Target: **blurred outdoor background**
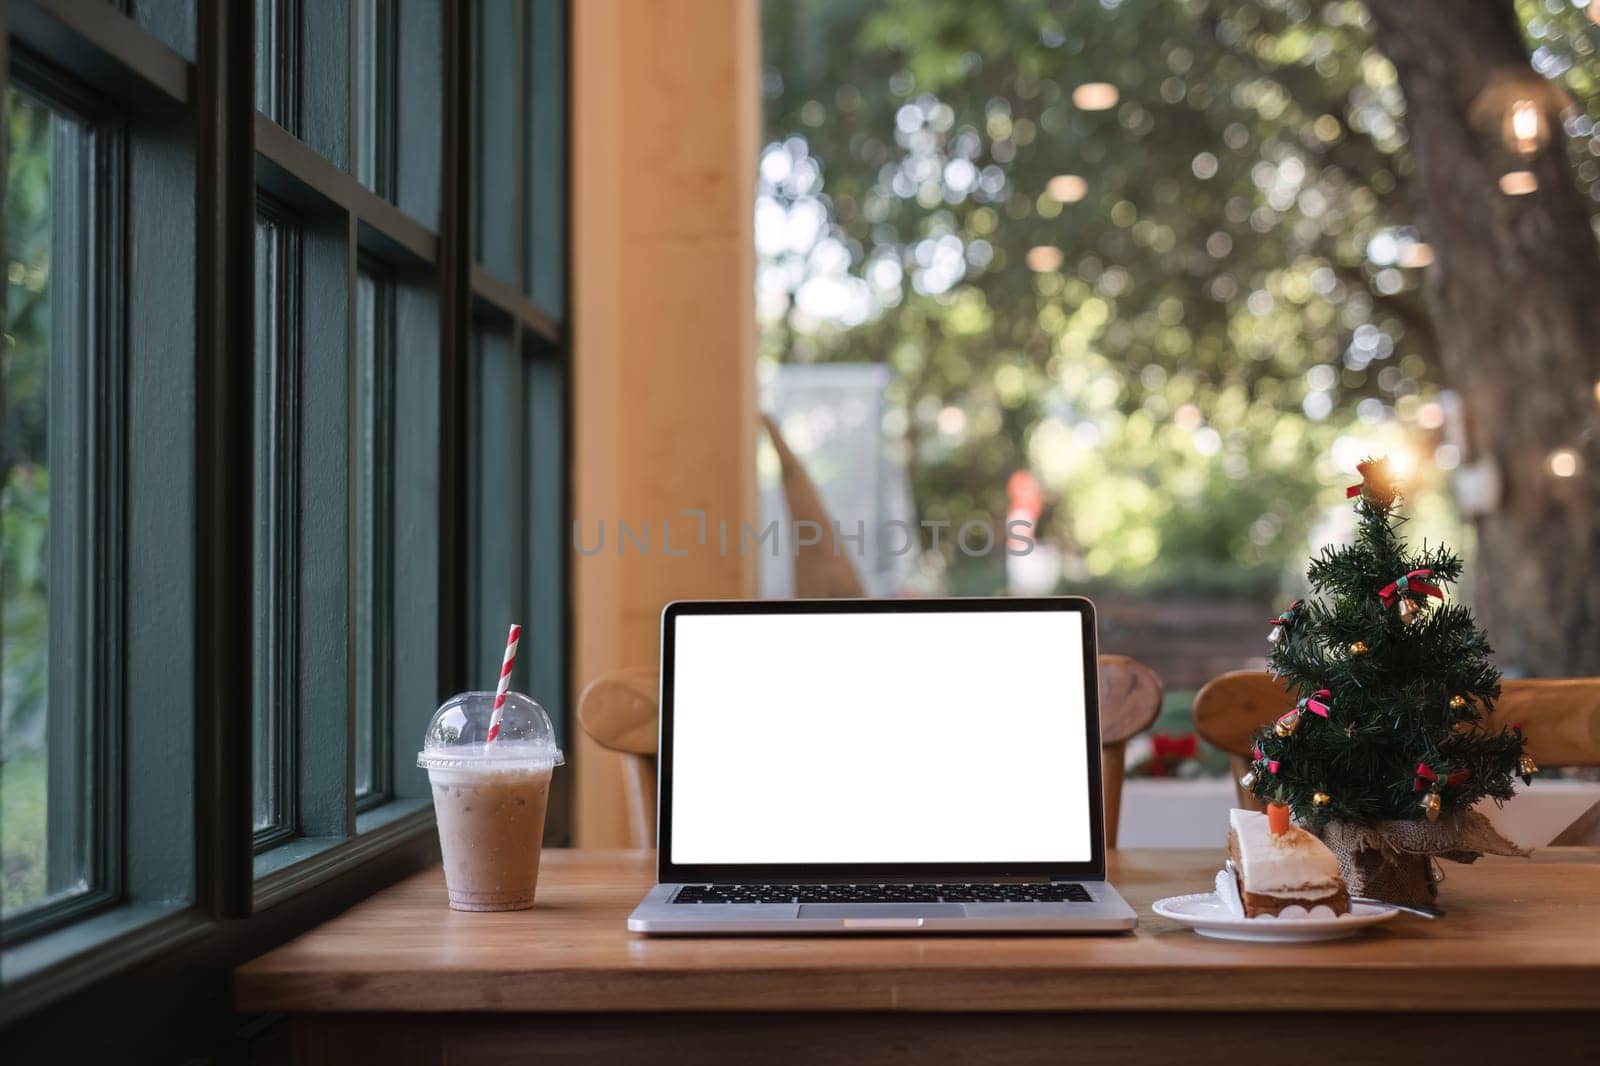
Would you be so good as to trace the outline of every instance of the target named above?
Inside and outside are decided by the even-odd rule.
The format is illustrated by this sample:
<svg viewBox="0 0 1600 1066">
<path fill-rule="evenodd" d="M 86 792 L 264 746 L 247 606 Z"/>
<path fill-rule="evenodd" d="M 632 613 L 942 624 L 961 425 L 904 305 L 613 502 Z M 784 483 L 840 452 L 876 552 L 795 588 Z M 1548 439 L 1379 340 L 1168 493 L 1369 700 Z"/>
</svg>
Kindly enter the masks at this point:
<svg viewBox="0 0 1600 1066">
<path fill-rule="evenodd" d="M 1269 617 L 1303 591 L 1307 558 L 1353 527 L 1345 492 L 1362 457 L 1384 454 L 1411 479 L 1409 538 L 1446 541 L 1469 560 L 1464 588 L 1510 676 L 1600 672 L 1600 589 L 1592 569 L 1600 544 L 1600 355 L 1594 299 L 1600 288 L 1600 2 L 1519 0 L 1501 22 L 1456 23 L 1449 3 L 1420 25 L 1349 0 L 1113 0 L 1068 4 L 1029 0 L 768 0 L 763 9 L 765 145 L 755 206 L 762 397 L 840 521 L 950 521 L 941 543 L 856 561 L 873 595 L 1091 594 L 1101 606 L 1102 649 L 1144 659 L 1168 684 L 1166 713 L 1132 757 L 1148 775 L 1221 774 L 1226 763 L 1196 743 L 1188 710 L 1196 687 L 1223 670 L 1263 666 Z M 1000 525 L 1009 515 L 1034 519 L 1040 548 L 1025 558 L 961 553 L 951 535 L 968 518 Z M 769 448 L 761 462 L 765 518 L 784 514 Z M 762 575 L 765 595 L 789 594 L 784 560 Z"/>
<path fill-rule="evenodd" d="M 1355 0 L 768 0 L 763 4 L 763 120 L 756 212 L 759 375 L 765 405 L 844 525 L 910 522 L 922 539 L 902 554 L 869 547 L 854 563 L 873 595 L 1086 593 L 1100 603 L 1102 646 L 1152 665 L 1168 683 L 1166 711 L 1154 734 L 1134 746 L 1136 770 L 1149 776 L 1206 778 L 1224 762 L 1195 741 L 1188 706 L 1205 679 L 1234 668 L 1262 665 L 1269 619 L 1302 591 L 1306 560 L 1353 521 L 1343 490 L 1367 454 L 1385 454 L 1412 479 L 1409 537 L 1446 541 L 1468 559 L 1468 580 L 1456 593 L 1476 608 L 1507 675 L 1600 674 L 1600 0 L 1365 5 Z M 47 802 L 89 747 L 49 753 L 48 708 L 73 694 L 50 690 L 50 630 L 76 623 L 51 609 L 49 544 L 74 534 L 54 516 L 89 513 L 54 447 L 82 446 L 70 426 L 47 425 L 50 381 L 84 373 L 86 248 L 70 221 L 85 194 L 89 135 L 74 117 L 8 90 L 4 322 L 0 406 L 0 911 L 69 890 L 80 873 L 70 849 L 46 847 Z M 953 535 L 964 522 L 1031 522 L 1039 545 L 1023 557 L 960 551 Z M 782 516 L 776 457 L 759 455 L 766 517 Z M 763 560 L 762 593 L 792 593 L 789 559 Z M 77 812 L 56 804 L 72 842 Z"/>
<path fill-rule="evenodd" d="M 70 136 L 70 127 L 32 99 L 10 88 L 6 97 L 9 151 L 5 205 L 6 297 L 0 401 L 5 411 L 0 441 L 0 666 L 0 786 L 5 790 L 0 799 L 0 885 L 6 910 L 44 896 L 47 776 L 48 589 L 50 490 L 47 421 L 51 337 L 50 288 L 52 138 Z"/>
</svg>

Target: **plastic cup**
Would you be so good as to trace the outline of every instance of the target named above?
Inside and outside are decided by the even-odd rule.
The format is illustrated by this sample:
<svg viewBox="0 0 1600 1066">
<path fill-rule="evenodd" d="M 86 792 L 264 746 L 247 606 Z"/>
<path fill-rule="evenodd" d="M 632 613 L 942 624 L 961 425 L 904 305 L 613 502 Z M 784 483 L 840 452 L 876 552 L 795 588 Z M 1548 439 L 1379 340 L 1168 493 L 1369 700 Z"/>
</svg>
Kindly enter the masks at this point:
<svg viewBox="0 0 1600 1066">
<path fill-rule="evenodd" d="M 463 911 L 492 911 L 526 909 L 534 903 L 550 784 L 554 767 L 564 762 L 549 715 L 537 702 L 517 692 L 508 693 L 502 710 L 501 731 L 493 743 L 486 742 L 495 694 L 489 691 L 458 694 L 442 705 L 431 719 L 417 763 L 429 772 L 450 906 Z"/>
</svg>

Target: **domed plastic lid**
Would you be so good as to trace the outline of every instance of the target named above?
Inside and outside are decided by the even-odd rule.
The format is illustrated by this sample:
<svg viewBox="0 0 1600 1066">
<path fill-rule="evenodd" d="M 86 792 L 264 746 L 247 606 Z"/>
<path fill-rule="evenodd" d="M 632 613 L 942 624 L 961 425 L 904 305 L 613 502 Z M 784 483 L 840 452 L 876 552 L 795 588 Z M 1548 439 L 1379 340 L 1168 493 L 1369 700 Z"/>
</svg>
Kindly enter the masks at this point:
<svg viewBox="0 0 1600 1066">
<path fill-rule="evenodd" d="M 499 733 L 493 744 L 487 741 L 495 692 L 469 692 L 456 695 L 439 707 L 428 725 L 417 765 L 429 769 L 467 769 L 481 771 L 537 771 L 565 763 L 557 743 L 551 718 L 541 705 L 521 693 L 508 692 L 503 707 Z"/>
</svg>

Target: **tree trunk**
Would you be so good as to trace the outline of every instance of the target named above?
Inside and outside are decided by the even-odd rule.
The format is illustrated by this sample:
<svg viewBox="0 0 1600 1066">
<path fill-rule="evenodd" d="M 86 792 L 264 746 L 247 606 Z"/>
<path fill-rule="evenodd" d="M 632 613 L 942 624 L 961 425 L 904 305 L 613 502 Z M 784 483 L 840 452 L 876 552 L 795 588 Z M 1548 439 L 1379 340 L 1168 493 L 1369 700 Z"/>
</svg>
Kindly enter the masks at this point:
<svg viewBox="0 0 1600 1066">
<path fill-rule="evenodd" d="M 1550 676 L 1600 673 L 1600 396 L 1600 254 L 1585 205 L 1572 180 L 1559 116 L 1551 115 L 1552 143 L 1533 160 L 1521 161 L 1492 130 L 1481 129 L 1469 119 L 1471 104 L 1495 73 L 1532 74 L 1511 0 L 1380 0 L 1369 4 L 1379 46 L 1395 66 L 1405 98 L 1419 229 L 1436 256 L 1425 281 L 1445 378 L 1463 397 L 1474 458 L 1495 464 L 1504 486 L 1496 511 L 1479 517 L 1475 604 L 1505 671 Z M 1539 188 L 1529 195 L 1505 196 L 1497 185 L 1502 174 L 1520 168 L 1534 172 Z M 1576 451 L 1579 469 L 1574 477 L 1554 477 L 1548 458 L 1559 447 Z"/>
</svg>

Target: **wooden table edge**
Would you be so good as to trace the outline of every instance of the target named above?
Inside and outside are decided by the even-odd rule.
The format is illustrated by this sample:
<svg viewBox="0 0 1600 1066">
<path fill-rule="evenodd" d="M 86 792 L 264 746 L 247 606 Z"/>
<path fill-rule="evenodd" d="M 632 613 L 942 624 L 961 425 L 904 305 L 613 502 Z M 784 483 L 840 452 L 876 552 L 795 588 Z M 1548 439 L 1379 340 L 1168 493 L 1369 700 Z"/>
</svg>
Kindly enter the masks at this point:
<svg viewBox="0 0 1600 1066">
<path fill-rule="evenodd" d="M 238 1011 L 329 1014 L 388 1012 L 447 1013 L 768 1012 L 1153 1013 L 1330 1011 L 1344 1013 L 1417 1011 L 1416 982 L 1436 978 L 1456 989 L 1482 976 L 1478 967 L 1333 966 L 1310 973 L 1297 967 L 1220 972 L 1218 967 L 1168 967 L 1157 973 L 1086 969 L 1067 974 L 1027 973 L 1027 986 L 1018 988 L 1018 969 L 1005 967 L 951 971 L 742 971 L 738 1001 L 729 1001 L 726 975 L 719 971 L 669 972 L 475 970 L 459 981 L 444 973 L 426 1000 L 398 1001 L 390 980 L 410 983 L 410 971 L 361 973 L 237 972 L 233 988 Z M 1440 1010 L 1506 1013 L 1530 1011 L 1600 1012 L 1600 984 L 1589 967 L 1533 967 L 1500 977 L 1478 996 L 1453 993 Z"/>
</svg>

